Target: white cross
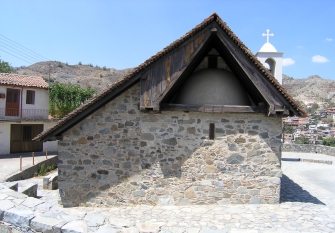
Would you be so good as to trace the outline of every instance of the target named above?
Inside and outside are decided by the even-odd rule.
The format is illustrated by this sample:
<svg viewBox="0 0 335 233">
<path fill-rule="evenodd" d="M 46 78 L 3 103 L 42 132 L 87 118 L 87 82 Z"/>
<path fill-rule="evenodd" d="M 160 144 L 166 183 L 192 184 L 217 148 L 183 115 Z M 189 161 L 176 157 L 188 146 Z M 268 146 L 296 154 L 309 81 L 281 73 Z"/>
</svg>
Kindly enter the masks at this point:
<svg viewBox="0 0 335 233">
<path fill-rule="evenodd" d="M 266 36 L 267 38 L 267 43 L 269 43 L 269 36 L 274 36 L 274 34 L 272 33 L 270 34 L 269 32 L 271 31 L 268 29 L 265 31 L 268 33 L 264 34 L 263 32 L 262 36 Z"/>
</svg>

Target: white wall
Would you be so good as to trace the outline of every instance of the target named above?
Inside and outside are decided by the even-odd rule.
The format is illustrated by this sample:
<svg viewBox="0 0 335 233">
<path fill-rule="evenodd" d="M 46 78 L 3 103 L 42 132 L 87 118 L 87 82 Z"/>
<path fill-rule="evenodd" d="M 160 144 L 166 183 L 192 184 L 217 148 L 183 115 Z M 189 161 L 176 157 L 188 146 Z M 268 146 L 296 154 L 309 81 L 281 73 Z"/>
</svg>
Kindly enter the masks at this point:
<svg viewBox="0 0 335 233">
<path fill-rule="evenodd" d="M 0 139 L 1 137 L 0 144 L 0 155 L 9 154 L 10 150 L 10 123 L 8 122 L 1 122 L 0 120 Z"/>
<path fill-rule="evenodd" d="M 49 152 L 54 152 L 58 151 L 58 141 L 47 141 L 49 142 L 44 142 L 43 145 L 43 150 L 45 153 L 46 149 L 47 147 Z M 52 122 L 48 123 L 44 123 L 44 130 L 48 129 L 53 126 L 56 122 Z"/>
<path fill-rule="evenodd" d="M 275 69 L 275 73 L 274 75 L 277 80 L 281 85 L 282 83 L 282 57 L 283 53 L 277 52 L 278 53 L 262 52 L 260 52 L 256 53 L 256 56 L 263 65 L 268 58 L 272 58 L 276 63 Z"/>
<path fill-rule="evenodd" d="M 35 122 L 28 121 L 16 122 L 4 121 L 0 121 L 0 139 L 1 137 L 0 144 L 0 155 L 10 154 L 10 134 L 11 124 L 44 124 L 44 130 L 48 129 L 49 128 L 57 122 L 49 122 L 33 121 Z M 51 142 L 47 142 L 43 143 L 43 151 L 45 152 L 47 147 L 49 152 L 57 152 L 58 150 L 58 141 L 49 141 Z"/>
<path fill-rule="evenodd" d="M 6 98 L 0 98 L 0 108 L 5 108 L 6 104 Z M 0 84 L 0 94 L 5 94 L 6 96 L 6 91 L 7 87 L 5 86 L 1 86 Z"/>
<path fill-rule="evenodd" d="M 7 95 L 7 90 L 8 88 L 12 89 L 16 89 L 20 90 L 20 104 L 22 100 L 22 109 L 39 109 L 48 110 L 49 108 L 49 101 L 48 90 L 44 89 L 34 88 L 23 87 L 23 93 L 21 87 L 4 86 L 0 86 L 0 93 Z M 28 90 L 36 91 L 35 92 L 35 104 L 26 104 L 27 89 Z M 0 100 L 0 108 L 5 108 L 6 106 L 6 98 L 2 99 L 1 97 Z M 22 99 L 21 97 L 22 94 Z M 20 106 L 21 108 L 21 103 Z"/>
</svg>

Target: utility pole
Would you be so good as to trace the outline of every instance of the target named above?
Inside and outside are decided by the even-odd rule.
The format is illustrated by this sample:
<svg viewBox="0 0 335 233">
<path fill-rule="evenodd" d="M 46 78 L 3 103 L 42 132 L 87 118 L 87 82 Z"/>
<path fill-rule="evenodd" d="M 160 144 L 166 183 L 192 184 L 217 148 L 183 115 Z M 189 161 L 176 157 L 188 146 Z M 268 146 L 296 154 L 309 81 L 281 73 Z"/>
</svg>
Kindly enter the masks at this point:
<svg viewBox="0 0 335 233">
<path fill-rule="evenodd" d="M 50 61 L 48 62 L 49 70 L 48 68 L 49 72 L 48 85 L 48 96 L 50 96 L 50 69 L 51 69 L 50 65 Z"/>
</svg>

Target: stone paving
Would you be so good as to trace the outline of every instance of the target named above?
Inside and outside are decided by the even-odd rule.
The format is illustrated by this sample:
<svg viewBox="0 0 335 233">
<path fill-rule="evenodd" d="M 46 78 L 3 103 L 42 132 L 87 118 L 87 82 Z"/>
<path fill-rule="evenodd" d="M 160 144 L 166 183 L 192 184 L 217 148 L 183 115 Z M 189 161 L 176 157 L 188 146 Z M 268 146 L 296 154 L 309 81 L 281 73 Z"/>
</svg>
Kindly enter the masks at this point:
<svg viewBox="0 0 335 233">
<path fill-rule="evenodd" d="M 302 158 L 332 161 L 333 165 L 317 163 L 282 161 L 283 176 L 281 194 L 281 204 L 226 205 L 196 206 L 146 206 L 99 208 L 63 208 L 58 203 L 59 196 L 58 191 L 42 190 L 42 178 L 33 178 L 23 182 L 39 182 L 38 200 L 7 189 L 0 190 L 0 218 L 3 222 L 0 226 L 0 232 L 10 232 L 6 227 L 10 225 L 14 228 L 11 232 L 97 232 L 101 233 L 108 232 L 161 232 L 165 233 L 178 232 L 265 232 L 335 232 L 335 157 L 317 154 L 290 153 L 285 151 L 283 158 Z"/>
</svg>

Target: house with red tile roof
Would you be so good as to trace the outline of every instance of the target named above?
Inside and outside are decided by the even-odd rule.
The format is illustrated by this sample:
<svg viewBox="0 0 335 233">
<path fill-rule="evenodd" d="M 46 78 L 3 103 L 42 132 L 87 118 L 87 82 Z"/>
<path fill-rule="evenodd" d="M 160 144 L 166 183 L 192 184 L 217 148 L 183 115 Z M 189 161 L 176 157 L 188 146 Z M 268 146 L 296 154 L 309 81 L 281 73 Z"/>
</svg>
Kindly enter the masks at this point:
<svg viewBox="0 0 335 233">
<path fill-rule="evenodd" d="M 31 140 L 38 134 L 52 126 L 54 122 L 48 118 L 49 109 L 48 84 L 44 79 L 40 77 L 21 75 L 9 73 L 0 73 L 0 134 L 1 138 L 0 145 L 0 154 L 6 154 L 24 152 L 36 152 L 46 150 L 47 147 L 49 151 L 57 151 L 57 143 L 53 142 L 44 143 L 33 141 Z"/>
</svg>

